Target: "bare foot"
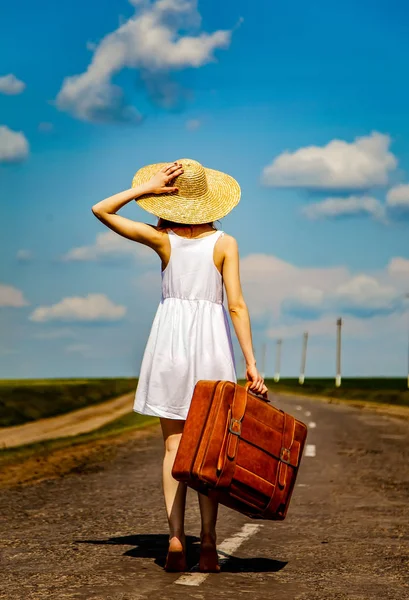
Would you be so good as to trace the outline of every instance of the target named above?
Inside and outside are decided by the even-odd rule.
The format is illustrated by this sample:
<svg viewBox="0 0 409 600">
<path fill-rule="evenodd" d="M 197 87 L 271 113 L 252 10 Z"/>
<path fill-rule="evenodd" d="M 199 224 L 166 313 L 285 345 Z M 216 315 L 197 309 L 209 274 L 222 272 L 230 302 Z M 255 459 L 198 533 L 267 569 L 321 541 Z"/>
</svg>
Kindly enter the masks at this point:
<svg viewBox="0 0 409 600">
<path fill-rule="evenodd" d="M 182 572 L 187 570 L 187 568 L 184 538 L 180 539 L 175 536 L 169 539 L 169 547 L 165 566 L 165 570 L 169 572 Z"/>
<path fill-rule="evenodd" d="M 214 537 L 209 534 L 201 535 L 201 543 L 199 565 L 199 572 L 211 572 L 216 573 L 220 572 L 220 566 L 218 560 L 218 555 L 216 547 L 216 541 Z"/>
</svg>

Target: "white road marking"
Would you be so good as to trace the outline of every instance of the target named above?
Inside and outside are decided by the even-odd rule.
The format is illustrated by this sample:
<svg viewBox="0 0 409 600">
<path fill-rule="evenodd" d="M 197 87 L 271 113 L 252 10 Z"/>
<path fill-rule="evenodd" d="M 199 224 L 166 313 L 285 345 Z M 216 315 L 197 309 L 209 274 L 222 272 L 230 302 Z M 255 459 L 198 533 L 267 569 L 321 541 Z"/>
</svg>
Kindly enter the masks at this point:
<svg viewBox="0 0 409 600">
<path fill-rule="evenodd" d="M 387 427 L 390 423 L 385 419 L 380 418 L 376 416 L 374 417 L 364 416 L 360 416 L 359 418 L 365 425 Z"/>
<path fill-rule="evenodd" d="M 207 573 L 194 572 L 192 568 L 190 574 L 183 575 L 177 579 L 174 583 L 176 584 L 190 586 L 199 586 L 207 578 L 209 574 Z"/>
<path fill-rule="evenodd" d="M 302 411 L 300 410 L 302 410 L 302 406 L 298 405 L 296 406 L 296 410 Z"/>
<path fill-rule="evenodd" d="M 306 417 L 310 417 L 311 416 L 311 412 L 309 411 L 305 411 L 305 413 L 304 413 Z"/>
<path fill-rule="evenodd" d="M 229 560 L 231 554 L 236 551 L 239 547 L 260 529 L 264 525 L 247 523 L 242 528 L 240 531 L 231 537 L 225 540 L 218 546 L 219 562 L 221 566 Z M 210 573 L 202 573 L 198 572 L 198 563 L 190 571 L 190 573 L 180 576 L 174 583 L 181 585 L 194 586 L 199 586 L 208 577 Z"/>
<path fill-rule="evenodd" d="M 296 485 L 299 487 L 309 487 L 309 485 L 307 484 L 303 484 L 301 483 Z"/>
<path fill-rule="evenodd" d="M 316 428 L 316 423 L 314 422 L 309 422 L 308 425 L 308 427 L 312 429 L 315 428 Z"/>
<path fill-rule="evenodd" d="M 316 455 L 316 446 L 313 444 L 307 444 L 305 450 L 305 456 L 308 457 L 315 457 Z"/>
</svg>

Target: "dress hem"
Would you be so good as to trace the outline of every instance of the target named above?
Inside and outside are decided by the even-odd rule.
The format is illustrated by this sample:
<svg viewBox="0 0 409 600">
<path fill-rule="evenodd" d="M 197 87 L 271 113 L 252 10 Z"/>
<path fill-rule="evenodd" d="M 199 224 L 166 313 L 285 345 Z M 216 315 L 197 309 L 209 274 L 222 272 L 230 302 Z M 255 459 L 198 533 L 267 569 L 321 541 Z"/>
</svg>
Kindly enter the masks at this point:
<svg viewBox="0 0 409 600">
<path fill-rule="evenodd" d="M 175 416 L 173 413 L 172 415 L 168 413 L 159 414 L 159 412 L 156 412 L 133 408 L 133 412 L 147 416 L 151 416 L 160 418 L 164 418 L 176 420 L 186 420 L 187 416 Z"/>
</svg>

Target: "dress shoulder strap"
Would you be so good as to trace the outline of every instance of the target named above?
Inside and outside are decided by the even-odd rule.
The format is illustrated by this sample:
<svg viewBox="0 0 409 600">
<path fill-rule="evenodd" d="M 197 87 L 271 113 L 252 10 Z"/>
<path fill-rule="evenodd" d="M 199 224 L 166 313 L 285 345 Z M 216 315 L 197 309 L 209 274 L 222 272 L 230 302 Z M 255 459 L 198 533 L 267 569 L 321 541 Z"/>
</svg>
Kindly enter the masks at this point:
<svg viewBox="0 0 409 600">
<path fill-rule="evenodd" d="M 211 251 L 211 253 L 213 253 L 214 247 L 221 236 L 222 237 L 225 233 L 221 230 L 217 230 L 217 231 L 200 239 L 202 243 L 203 249 L 206 249 L 206 251 Z"/>
<path fill-rule="evenodd" d="M 171 247 L 183 246 L 185 243 L 186 238 L 175 233 L 172 229 L 168 229 L 167 231 Z"/>
<path fill-rule="evenodd" d="M 224 231 L 222 230 L 217 230 L 215 233 L 207 237 L 213 238 L 215 242 L 221 237 L 224 235 Z"/>
</svg>

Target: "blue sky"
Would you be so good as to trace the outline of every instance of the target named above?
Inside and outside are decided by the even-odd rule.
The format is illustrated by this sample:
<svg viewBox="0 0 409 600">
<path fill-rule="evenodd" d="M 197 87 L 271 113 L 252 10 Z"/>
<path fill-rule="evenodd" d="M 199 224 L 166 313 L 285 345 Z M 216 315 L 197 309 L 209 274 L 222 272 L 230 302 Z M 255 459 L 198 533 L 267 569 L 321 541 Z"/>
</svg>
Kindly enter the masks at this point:
<svg viewBox="0 0 409 600">
<path fill-rule="evenodd" d="M 273 373 L 275 340 L 283 338 L 282 374 L 297 375 L 303 330 L 310 332 L 306 375 L 333 375 L 335 366 L 335 319 L 343 316 L 343 370 L 346 375 L 406 375 L 409 314 L 404 296 L 409 290 L 409 85 L 406 74 L 409 57 L 408 8 L 403 2 L 356 3 L 243 1 L 142 0 L 57 3 L 24 1 L 3 6 L 0 41 L 0 215 L 3 223 L 0 283 L 0 378 L 31 377 L 138 375 L 142 354 L 160 295 L 160 266 L 157 257 L 111 233 L 92 215 L 91 206 L 106 196 L 130 187 L 135 170 L 145 164 L 189 157 L 237 177 L 243 191 L 240 205 L 220 223 L 222 228 L 237 238 L 241 254 L 243 287 L 252 317 L 255 350 L 261 367 L 261 347 L 267 344 L 267 374 Z M 155 219 L 132 202 L 119 212 L 132 219 L 155 223 Z M 240 350 L 235 342 L 237 364 L 240 369 Z"/>
</svg>

